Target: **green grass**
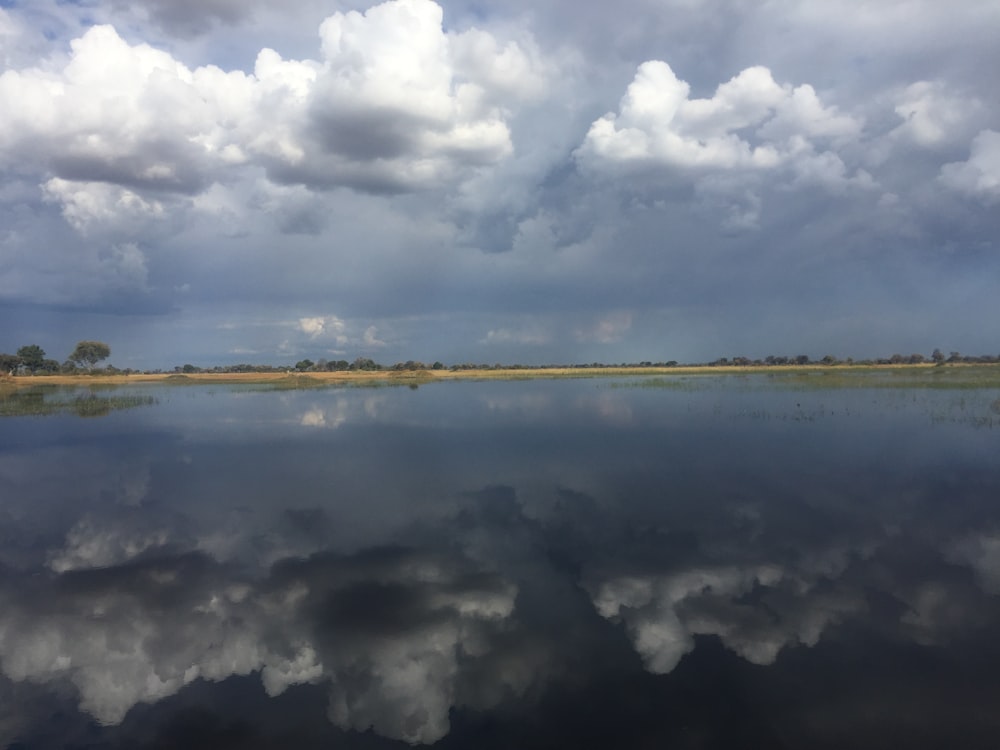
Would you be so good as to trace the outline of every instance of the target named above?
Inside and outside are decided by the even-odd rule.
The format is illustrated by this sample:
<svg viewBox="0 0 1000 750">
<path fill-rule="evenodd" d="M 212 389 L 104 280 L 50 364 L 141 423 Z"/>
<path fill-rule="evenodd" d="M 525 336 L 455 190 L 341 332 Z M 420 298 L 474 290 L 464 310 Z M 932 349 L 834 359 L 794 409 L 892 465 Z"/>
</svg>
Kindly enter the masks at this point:
<svg viewBox="0 0 1000 750">
<path fill-rule="evenodd" d="M 625 382 L 613 383 L 610 387 L 659 388 L 678 390 L 693 390 L 711 387 L 712 380 L 720 378 L 738 379 L 741 385 L 749 389 L 762 388 L 805 390 L 818 390 L 852 388 L 925 389 L 963 390 L 968 389 L 1000 389 L 1000 367 L 989 365 L 964 365 L 957 367 L 942 367 L 920 368 L 909 367 L 849 368 L 775 368 L 740 371 L 714 372 L 710 370 L 693 373 L 639 377 Z"/>
<path fill-rule="evenodd" d="M 789 384 L 807 387 L 834 388 L 896 388 L 919 389 L 977 389 L 1000 388 L 1000 368 L 987 365 L 981 366 L 941 367 L 923 368 L 890 368 L 874 370 L 832 370 L 798 374 Z"/>
<path fill-rule="evenodd" d="M 114 411 L 151 405 L 158 402 L 153 396 L 135 394 L 103 395 L 93 391 L 81 394 L 75 389 L 67 389 L 56 386 L 39 386 L 0 395 L 0 417 L 49 416 L 59 414 L 72 414 L 84 418 L 105 416 Z"/>
</svg>

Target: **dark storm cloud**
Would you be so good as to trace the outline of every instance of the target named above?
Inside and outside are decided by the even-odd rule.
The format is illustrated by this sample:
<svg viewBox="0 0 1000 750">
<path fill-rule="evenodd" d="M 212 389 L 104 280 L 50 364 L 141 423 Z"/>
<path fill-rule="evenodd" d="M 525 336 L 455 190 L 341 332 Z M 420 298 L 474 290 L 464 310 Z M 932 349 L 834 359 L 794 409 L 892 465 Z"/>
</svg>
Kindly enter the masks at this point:
<svg viewBox="0 0 1000 750">
<path fill-rule="evenodd" d="M 215 23 L 233 24 L 250 20 L 258 0 L 176 0 L 144 0 L 127 4 L 114 0 L 114 4 L 117 9 L 136 8 L 145 8 L 152 19 L 170 33 L 183 37 L 207 34 Z"/>
<path fill-rule="evenodd" d="M 95 160 L 86 156 L 68 155 L 54 157 L 51 164 L 52 172 L 60 177 L 77 182 L 89 182 L 108 183 L 139 190 L 178 192 L 192 194 L 200 192 L 207 186 L 204 176 L 191 163 L 190 154 L 179 153 L 169 145 L 160 150 L 153 143 L 143 146 L 144 154 L 140 157 L 130 155 L 110 160 Z M 168 160 L 178 165 L 179 169 L 171 170 L 169 174 L 157 174 L 150 164 Z"/>
</svg>

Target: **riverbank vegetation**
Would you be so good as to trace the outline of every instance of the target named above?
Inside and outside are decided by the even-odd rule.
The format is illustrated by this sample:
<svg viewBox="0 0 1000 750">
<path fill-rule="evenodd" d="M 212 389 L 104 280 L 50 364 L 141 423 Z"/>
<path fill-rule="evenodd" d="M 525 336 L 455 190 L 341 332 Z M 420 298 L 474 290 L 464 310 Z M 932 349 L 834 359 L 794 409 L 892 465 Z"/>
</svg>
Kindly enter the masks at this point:
<svg viewBox="0 0 1000 750">
<path fill-rule="evenodd" d="M 809 388 L 866 387 L 936 387 L 957 388 L 1000 387 L 1000 364 L 951 363 L 940 367 L 929 364 L 918 365 L 866 364 L 827 366 L 814 364 L 788 366 L 780 368 L 749 366 L 710 366 L 706 365 L 665 367 L 604 366 L 598 367 L 502 367 L 401 371 L 393 370 L 296 372 L 283 370 L 231 372 L 213 370 L 189 373 L 106 373 L 40 376 L 20 376 L 0 378 L 0 393 L 41 385 L 60 386 L 116 386 L 148 383 L 173 385 L 230 384 L 291 389 L 331 386 L 419 385 L 447 380 L 507 380 L 634 377 L 637 384 L 661 385 L 676 382 L 683 377 L 762 374 L 775 379 L 775 385 Z"/>
<path fill-rule="evenodd" d="M 69 414 L 81 417 L 103 417 L 114 411 L 152 405 L 157 402 L 154 397 L 142 394 L 102 393 L 91 389 L 63 388 L 50 384 L 45 385 L 13 389 L 7 392 L 0 391 L 0 417 L 21 416 L 49 416 L 57 414 Z"/>
<path fill-rule="evenodd" d="M 806 355 L 784 356 L 771 355 L 755 359 L 741 356 L 720 358 L 709 362 L 684 364 L 673 360 L 612 364 L 599 362 L 543 365 L 470 363 L 446 364 L 439 361 L 428 364 L 414 360 L 385 365 L 365 357 L 348 360 L 302 359 L 293 366 L 241 364 L 206 367 L 184 364 L 167 371 L 120 369 L 111 365 L 96 369 L 96 364 L 110 354 L 110 347 L 100 342 L 81 342 L 62 366 L 46 358 L 43 350 L 35 344 L 19 348 L 17 355 L 0 354 L 0 389 L 11 389 L 44 382 L 52 385 L 113 384 L 152 382 L 187 384 L 207 382 L 252 383 L 274 387 L 300 388 L 340 383 L 416 384 L 451 379 L 509 379 L 620 376 L 657 376 L 763 372 L 796 376 L 824 374 L 822 384 L 826 387 L 859 383 L 858 374 L 877 372 L 891 374 L 894 386 L 930 386 L 937 383 L 1000 384 L 1000 355 L 963 355 L 954 351 L 946 356 L 937 348 L 928 356 L 894 354 L 881 359 L 841 359 L 828 355 L 816 361 Z M 942 379 L 945 370 L 957 373 Z"/>
</svg>

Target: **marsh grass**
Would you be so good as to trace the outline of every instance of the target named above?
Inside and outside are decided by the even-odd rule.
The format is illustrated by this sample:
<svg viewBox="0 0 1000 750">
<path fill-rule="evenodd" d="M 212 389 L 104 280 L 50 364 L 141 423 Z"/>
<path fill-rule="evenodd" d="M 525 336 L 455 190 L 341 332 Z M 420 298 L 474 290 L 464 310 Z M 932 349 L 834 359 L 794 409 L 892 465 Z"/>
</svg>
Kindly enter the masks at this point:
<svg viewBox="0 0 1000 750">
<path fill-rule="evenodd" d="M 137 394 L 101 394 L 97 388 L 81 394 L 75 389 L 67 389 L 56 386 L 41 386 L 0 394 L 0 417 L 47 416 L 59 414 L 72 414 L 83 418 L 105 416 L 114 411 L 152 405 L 158 402 L 153 396 Z"/>
<path fill-rule="evenodd" d="M 1000 368 L 988 365 L 982 366 L 969 365 L 953 367 L 862 369 L 832 369 L 793 374 L 785 384 L 808 389 L 817 388 L 878 388 L 901 389 L 940 389 L 951 390 L 1000 388 Z M 781 381 L 780 375 L 775 378 Z"/>
<path fill-rule="evenodd" d="M 612 388 L 661 388 L 675 390 L 694 390 L 712 387 L 722 378 L 748 389 L 770 389 L 817 390 L 852 388 L 927 389 L 961 390 L 966 389 L 1000 389 L 1000 367 L 992 365 L 961 365 L 953 367 L 858 367 L 748 368 L 739 370 L 718 368 L 707 368 L 675 374 L 639 377 L 609 384 Z"/>
<path fill-rule="evenodd" d="M 1000 368 L 993 365 L 959 365 L 940 367 L 846 367 L 762 368 L 720 372 L 707 368 L 702 371 L 651 377 L 634 377 L 612 381 L 601 387 L 635 389 L 658 389 L 677 392 L 708 392 L 718 389 L 731 393 L 750 394 L 750 404 L 755 402 L 752 394 L 801 393 L 806 397 L 793 407 L 766 408 L 754 405 L 724 415 L 735 420 L 813 422 L 823 419 L 860 417 L 871 411 L 909 407 L 924 408 L 932 424 L 959 424 L 988 429 L 1000 427 Z M 866 390 L 873 391 L 871 405 L 827 406 L 808 395 L 838 390 Z M 722 406 L 716 415 L 723 416 Z"/>
</svg>

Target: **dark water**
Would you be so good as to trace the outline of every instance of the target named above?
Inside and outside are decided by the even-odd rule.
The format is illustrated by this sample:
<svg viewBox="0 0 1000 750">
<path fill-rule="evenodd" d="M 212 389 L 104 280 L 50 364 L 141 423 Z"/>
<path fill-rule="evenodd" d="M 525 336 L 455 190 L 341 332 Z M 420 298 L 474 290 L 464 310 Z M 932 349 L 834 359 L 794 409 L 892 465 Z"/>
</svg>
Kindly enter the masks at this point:
<svg viewBox="0 0 1000 750">
<path fill-rule="evenodd" d="M 0 418 L 0 745 L 5 747 L 194 748 L 386 748 L 425 743 L 451 748 L 994 748 L 1000 746 L 1000 424 L 997 390 L 792 389 L 754 378 L 683 379 L 660 389 L 607 380 L 429 384 L 422 387 L 268 392 L 202 386 L 132 390 L 137 406 L 86 419 L 69 410 Z"/>
</svg>

